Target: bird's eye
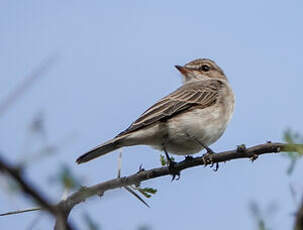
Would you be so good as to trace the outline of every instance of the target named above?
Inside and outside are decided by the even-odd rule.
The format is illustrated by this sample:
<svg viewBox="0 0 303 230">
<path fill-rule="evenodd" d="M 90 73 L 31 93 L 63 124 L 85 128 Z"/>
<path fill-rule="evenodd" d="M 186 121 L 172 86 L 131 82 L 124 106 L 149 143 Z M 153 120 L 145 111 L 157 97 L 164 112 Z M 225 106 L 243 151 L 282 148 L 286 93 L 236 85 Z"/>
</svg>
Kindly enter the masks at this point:
<svg viewBox="0 0 303 230">
<path fill-rule="evenodd" d="M 210 67 L 207 65 L 202 65 L 200 68 L 201 70 L 206 72 L 210 70 Z"/>
</svg>

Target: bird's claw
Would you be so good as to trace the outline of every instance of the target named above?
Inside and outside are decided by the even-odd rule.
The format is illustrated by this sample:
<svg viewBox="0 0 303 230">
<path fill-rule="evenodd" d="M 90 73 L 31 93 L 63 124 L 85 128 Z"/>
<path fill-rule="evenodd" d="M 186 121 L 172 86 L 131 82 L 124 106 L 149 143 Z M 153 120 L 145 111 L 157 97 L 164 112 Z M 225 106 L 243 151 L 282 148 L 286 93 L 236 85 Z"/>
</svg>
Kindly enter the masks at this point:
<svg viewBox="0 0 303 230">
<path fill-rule="evenodd" d="M 193 159 L 193 157 L 189 155 L 186 155 L 185 157 L 185 161 L 189 161 Z"/>
<path fill-rule="evenodd" d="M 210 168 L 213 168 L 215 165 L 215 169 L 214 167 L 213 171 L 217 172 L 219 168 L 219 164 L 218 162 L 214 162 L 213 158 L 214 150 L 213 152 L 210 148 L 206 148 L 207 152 L 208 153 L 205 153 L 202 157 L 202 159 L 204 167 L 207 167 L 205 166 L 210 165 Z"/>
<path fill-rule="evenodd" d="M 176 165 L 175 161 L 174 161 L 170 159 L 168 162 L 168 168 L 169 172 L 172 176 L 171 182 L 175 180 L 179 180 L 180 178 L 180 170 L 177 170 L 175 165 Z"/>
<path fill-rule="evenodd" d="M 138 173 L 139 173 L 143 171 L 145 171 L 145 168 L 144 170 L 142 163 L 139 167 L 137 174 Z"/>
<path fill-rule="evenodd" d="M 214 162 L 213 163 L 213 158 L 211 153 L 206 153 L 202 155 L 202 160 L 205 167 L 208 165 L 211 165 L 211 167 L 213 166 Z"/>
</svg>

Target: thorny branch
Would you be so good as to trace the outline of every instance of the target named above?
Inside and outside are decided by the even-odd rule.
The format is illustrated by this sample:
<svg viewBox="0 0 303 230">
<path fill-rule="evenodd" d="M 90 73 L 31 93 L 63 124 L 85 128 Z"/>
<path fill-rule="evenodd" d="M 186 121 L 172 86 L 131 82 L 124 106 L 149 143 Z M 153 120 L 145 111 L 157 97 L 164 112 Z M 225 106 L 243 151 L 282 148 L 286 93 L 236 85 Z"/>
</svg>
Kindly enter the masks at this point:
<svg viewBox="0 0 303 230">
<path fill-rule="evenodd" d="M 121 188 L 128 186 L 137 185 L 144 181 L 163 176 L 171 175 L 168 166 L 156 168 L 148 170 L 140 170 L 138 172 L 126 177 L 120 177 L 110 180 L 88 187 L 83 187 L 66 198 L 54 206 L 50 206 L 51 210 L 57 211 L 59 210 L 63 211 L 66 223 L 71 210 L 78 204 L 84 201 L 88 198 L 95 195 L 102 196 L 106 191 L 114 189 Z M 267 142 L 269 143 L 262 144 L 247 148 L 243 145 L 238 146 L 236 149 L 222 152 L 214 154 L 210 154 L 199 157 L 188 158 L 174 165 L 174 170 L 180 172 L 185 169 L 202 165 L 214 165 L 218 163 L 243 158 L 248 158 L 254 161 L 261 155 L 270 153 L 287 152 L 300 152 L 303 147 L 303 144 L 295 144 L 275 143 Z M 56 230 L 59 223 L 58 217 L 57 219 L 55 228 Z M 44 203 L 40 203 L 46 208 L 49 206 Z"/>
<path fill-rule="evenodd" d="M 88 198 L 95 195 L 103 195 L 106 191 L 123 187 L 133 185 L 137 185 L 144 181 L 158 177 L 170 175 L 169 168 L 167 166 L 146 170 L 141 170 L 138 172 L 129 176 L 125 177 L 118 178 L 110 180 L 88 187 L 84 187 L 72 194 L 65 200 L 61 201 L 57 206 L 62 207 L 66 212 L 67 217 L 73 207 L 80 203 L 84 201 Z M 258 145 L 248 148 L 242 145 L 234 150 L 226 151 L 214 154 L 209 157 L 205 158 L 204 156 L 184 160 L 175 164 L 175 169 L 180 172 L 185 169 L 201 165 L 206 165 L 218 163 L 243 158 L 248 158 L 254 160 L 259 156 L 263 154 L 283 152 L 295 152 L 302 148 L 303 144 L 295 144 L 273 143 L 269 143 Z"/>
</svg>

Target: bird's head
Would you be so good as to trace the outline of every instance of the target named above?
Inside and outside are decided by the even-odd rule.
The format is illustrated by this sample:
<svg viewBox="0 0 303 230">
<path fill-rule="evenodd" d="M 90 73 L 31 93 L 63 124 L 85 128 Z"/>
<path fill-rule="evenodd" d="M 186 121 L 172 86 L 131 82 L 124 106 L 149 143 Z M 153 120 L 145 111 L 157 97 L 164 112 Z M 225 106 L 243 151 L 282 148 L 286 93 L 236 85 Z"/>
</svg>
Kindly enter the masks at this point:
<svg viewBox="0 0 303 230">
<path fill-rule="evenodd" d="M 222 79 L 227 80 L 227 79 L 222 69 L 213 61 L 209 59 L 197 59 L 195 60 L 190 62 L 183 66 L 178 65 L 174 66 L 180 71 L 184 78 L 184 82 L 186 83 L 190 81 L 202 80 L 209 79 Z"/>
</svg>

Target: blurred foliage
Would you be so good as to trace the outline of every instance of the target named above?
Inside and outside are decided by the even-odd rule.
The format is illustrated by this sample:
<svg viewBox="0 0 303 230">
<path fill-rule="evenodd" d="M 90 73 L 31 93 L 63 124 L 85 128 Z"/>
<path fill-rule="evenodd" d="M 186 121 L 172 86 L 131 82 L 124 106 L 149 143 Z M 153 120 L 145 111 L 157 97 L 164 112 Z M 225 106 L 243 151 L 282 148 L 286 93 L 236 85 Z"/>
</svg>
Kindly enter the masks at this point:
<svg viewBox="0 0 303 230">
<path fill-rule="evenodd" d="M 253 218 L 255 220 L 257 227 L 258 230 L 270 230 L 272 229 L 268 227 L 266 223 L 270 220 L 270 217 L 274 215 L 278 209 L 277 204 L 276 202 L 272 202 L 264 209 L 266 210 L 261 210 L 260 206 L 259 205 L 256 201 L 251 201 L 249 204 L 249 208 Z"/>
<path fill-rule="evenodd" d="M 66 165 L 61 165 L 61 166 L 58 170 L 55 176 L 53 176 L 50 178 L 52 182 L 55 182 L 59 184 L 65 189 L 69 190 L 72 189 L 76 189 L 80 188 L 80 179 L 76 176 L 75 176 L 70 168 Z"/>
<path fill-rule="evenodd" d="M 165 166 L 166 164 L 167 163 L 165 158 L 164 155 L 160 154 L 160 162 L 162 166 Z"/>
<path fill-rule="evenodd" d="M 16 180 L 12 180 L 10 177 L 4 176 L 1 175 L 0 178 L 0 185 L 3 190 L 5 190 L 6 193 L 10 195 L 12 195 L 16 194 L 20 192 L 20 188 L 19 184 L 14 181 Z"/>
<path fill-rule="evenodd" d="M 93 220 L 89 214 L 87 213 L 83 213 L 82 217 L 83 217 L 84 222 L 86 225 L 88 230 L 100 230 L 101 228 L 99 224 Z"/>
<path fill-rule="evenodd" d="M 295 152 L 288 152 L 284 154 L 290 161 L 290 164 L 287 170 L 287 174 L 290 175 L 291 175 L 299 159 L 303 154 L 303 148 L 297 147 L 297 151 Z M 284 132 L 283 136 L 283 140 L 289 144 L 291 145 L 301 143 L 303 143 L 303 137 L 298 133 L 290 129 L 288 129 Z"/>
<path fill-rule="evenodd" d="M 140 226 L 139 225 L 138 230 L 151 230 L 151 227 L 148 225 L 145 224 Z"/>
</svg>

